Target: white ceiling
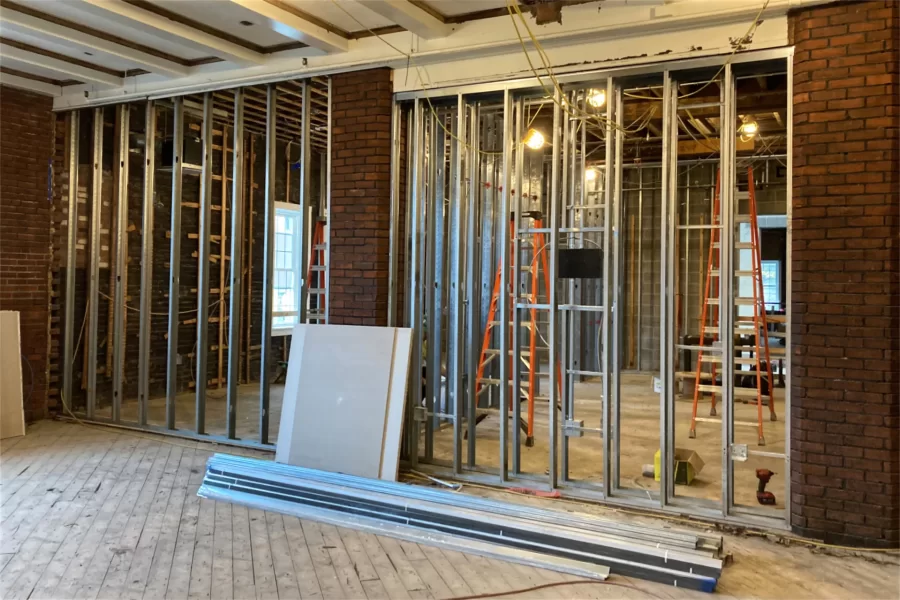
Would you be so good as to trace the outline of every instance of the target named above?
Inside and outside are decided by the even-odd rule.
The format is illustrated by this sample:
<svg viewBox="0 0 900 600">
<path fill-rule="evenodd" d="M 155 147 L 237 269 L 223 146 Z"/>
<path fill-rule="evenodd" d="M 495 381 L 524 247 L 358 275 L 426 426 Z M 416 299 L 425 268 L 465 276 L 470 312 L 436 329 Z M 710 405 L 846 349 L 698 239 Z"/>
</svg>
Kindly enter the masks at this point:
<svg viewBox="0 0 900 600">
<path fill-rule="evenodd" d="M 47 94 L 47 81 L 59 86 L 62 95 L 66 86 L 84 83 L 98 89 L 170 79 L 211 72 L 260 66 L 280 61 L 348 52 L 372 36 L 371 29 L 380 34 L 400 34 L 407 31 L 427 41 L 449 36 L 461 28 L 459 16 L 505 6 L 504 0 L 291 0 L 4 0 L 0 18 L 0 82 L 3 68 L 17 72 L 5 79 L 21 87 L 30 74 L 43 83 L 34 89 Z M 89 69 L 95 69 L 103 74 L 94 78 Z M 413 38 L 402 41 L 409 45 Z"/>
</svg>

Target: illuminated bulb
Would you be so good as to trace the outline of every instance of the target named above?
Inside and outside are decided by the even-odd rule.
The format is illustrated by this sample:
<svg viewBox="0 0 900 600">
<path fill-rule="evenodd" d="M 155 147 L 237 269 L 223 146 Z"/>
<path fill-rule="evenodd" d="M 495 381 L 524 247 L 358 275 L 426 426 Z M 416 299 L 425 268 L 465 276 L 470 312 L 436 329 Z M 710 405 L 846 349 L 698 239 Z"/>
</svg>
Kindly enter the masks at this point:
<svg viewBox="0 0 900 600">
<path fill-rule="evenodd" d="M 593 168 L 588 168 L 585 172 L 585 180 L 588 182 L 592 182 L 596 180 L 598 175 L 597 170 Z"/>
<path fill-rule="evenodd" d="M 542 133 L 535 129 L 533 128 L 528 130 L 524 139 L 524 144 L 530 148 L 536 150 L 542 148 L 544 145 L 545 139 Z"/>
<path fill-rule="evenodd" d="M 741 135 L 750 138 L 754 136 L 758 133 L 759 129 L 758 123 L 752 118 L 744 117 L 740 130 Z"/>
<path fill-rule="evenodd" d="M 604 105 L 606 101 L 606 92 L 603 90 L 592 89 L 588 91 L 588 95 L 587 99 L 589 104 L 594 108 L 598 108 Z"/>
</svg>

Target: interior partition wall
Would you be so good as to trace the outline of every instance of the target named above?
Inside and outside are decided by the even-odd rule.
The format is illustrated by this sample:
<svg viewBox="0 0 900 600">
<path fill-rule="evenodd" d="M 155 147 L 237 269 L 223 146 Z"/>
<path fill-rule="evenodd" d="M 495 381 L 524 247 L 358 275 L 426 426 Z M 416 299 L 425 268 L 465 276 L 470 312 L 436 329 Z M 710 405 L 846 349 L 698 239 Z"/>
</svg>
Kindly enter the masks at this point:
<svg viewBox="0 0 900 600">
<path fill-rule="evenodd" d="M 77 419 L 271 449 L 277 438 L 284 380 L 293 323 L 327 323 L 329 246 L 328 232 L 331 131 L 331 78 L 313 78 L 77 110 L 58 115 L 67 131 L 55 163 L 62 176 L 54 198 L 57 220 L 53 281 L 62 319 L 57 328 L 55 375 L 64 412 Z"/>
<path fill-rule="evenodd" d="M 785 525 L 789 500 L 789 358 L 790 232 L 790 50 L 776 50 L 550 77 L 395 94 L 395 130 L 405 127 L 405 147 L 394 143 L 394 172 L 405 159 L 408 186 L 395 185 L 391 248 L 409 257 L 402 315 L 415 332 L 404 445 L 407 463 L 427 472 L 495 485 L 559 490 L 569 496 L 732 521 Z M 762 504 L 756 495 L 759 478 L 767 480 L 773 502 Z"/>
</svg>

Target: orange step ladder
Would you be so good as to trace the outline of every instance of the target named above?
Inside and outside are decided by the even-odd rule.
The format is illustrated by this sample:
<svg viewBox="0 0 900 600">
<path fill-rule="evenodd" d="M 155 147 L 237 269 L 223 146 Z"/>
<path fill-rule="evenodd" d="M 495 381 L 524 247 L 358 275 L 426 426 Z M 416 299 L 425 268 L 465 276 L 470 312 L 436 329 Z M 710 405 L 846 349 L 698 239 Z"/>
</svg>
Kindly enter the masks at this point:
<svg viewBox="0 0 900 600">
<path fill-rule="evenodd" d="M 526 385 L 516 384 L 519 389 L 514 401 L 521 401 L 522 396 L 527 399 L 527 420 L 520 420 L 519 426 L 526 434 L 526 446 L 534 446 L 534 435 L 535 379 L 539 362 L 537 358 L 537 340 L 539 336 L 536 309 L 534 305 L 538 303 L 539 290 L 538 285 L 538 261 L 543 274 L 545 294 L 549 297 L 550 288 L 549 273 L 547 267 L 547 251 L 544 233 L 538 232 L 533 234 L 531 245 L 532 251 L 532 258 L 528 267 L 523 267 L 529 274 L 530 287 L 527 295 L 527 303 L 533 306 L 529 310 L 529 320 L 521 325 L 529 330 L 529 348 L 527 358 L 522 357 L 522 362 L 528 369 L 528 380 Z M 486 389 L 486 385 L 500 385 L 500 380 L 484 377 L 485 367 L 500 354 L 500 350 L 490 348 L 493 328 L 501 323 L 496 318 L 499 304 L 502 264 L 498 264 L 494 280 L 493 291 L 484 333 L 476 377 L 476 398 Z M 509 320 L 510 328 L 510 373 L 512 373 L 512 340 L 516 298 L 511 296 Z M 541 229 L 543 225 L 539 213 L 522 215 L 534 219 L 534 229 Z M 510 240 L 511 270 L 515 268 L 515 242 Z M 557 361 L 557 385 L 561 397 L 560 366 Z M 476 424 L 485 419 L 488 413 L 480 413 L 476 419 Z M 518 274 L 510 279 L 510 284 L 515 287 Z M 511 222 L 510 232 L 515 232 L 514 222 Z M 516 393 L 511 382 L 510 393 Z M 508 289 L 506 294 L 513 296 Z M 508 409 L 512 412 L 512 403 Z"/>
<path fill-rule="evenodd" d="M 326 276 L 327 246 L 325 240 L 325 230 L 326 222 L 324 218 L 318 218 L 315 224 L 310 251 L 309 262 L 307 272 L 308 297 L 307 318 L 307 323 L 318 324 L 326 322 L 327 309 Z"/>
<path fill-rule="evenodd" d="M 767 397 L 771 421 L 777 420 L 774 404 L 774 382 L 772 371 L 761 264 L 760 239 L 753 172 L 751 166 L 748 170 L 748 185 L 749 215 L 738 215 L 735 221 L 748 222 L 750 226 L 750 242 L 735 242 L 735 249 L 751 251 L 751 267 L 749 271 L 735 270 L 735 277 L 752 277 L 752 297 L 734 297 L 735 306 L 753 306 L 753 317 L 738 317 L 735 321 L 733 336 L 752 336 L 752 343 L 736 345 L 733 349 L 741 353 L 734 357 L 734 364 L 750 366 L 749 370 L 735 369 L 733 376 L 755 375 L 756 384 L 755 389 L 734 387 L 734 398 L 742 398 L 746 401 L 755 399 L 757 407 L 757 422 L 734 420 L 734 426 L 751 426 L 757 428 L 759 446 L 765 446 L 763 423 L 763 395 Z M 704 355 L 703 347 L 718 342 L 720 310 L 719 285 L 712 282 L 721 276 L 719 257 L 720 235 L 718 226 L 720 222 L 720 181 L 717 175 L 707 268 L 699 330 L 699 348 L 696 367 L 691 423 L 689 437 L 696 438 L 696 422 L 712 422 L 721 423 L 720 419 L 697 417 L 698 405 L 701 394 L 709 392 L 711 399 L 710 417 L 716 417 L 716 397 L 722 395 L 723 386 L 717 384 L 717 366 L 723 359 L 714 355 Z M 767 394 L 763 393 L 763 374 L 768 376 Z M 703 371 L 704 363 L 711 366 L 709 374 Z"/>
</svg>

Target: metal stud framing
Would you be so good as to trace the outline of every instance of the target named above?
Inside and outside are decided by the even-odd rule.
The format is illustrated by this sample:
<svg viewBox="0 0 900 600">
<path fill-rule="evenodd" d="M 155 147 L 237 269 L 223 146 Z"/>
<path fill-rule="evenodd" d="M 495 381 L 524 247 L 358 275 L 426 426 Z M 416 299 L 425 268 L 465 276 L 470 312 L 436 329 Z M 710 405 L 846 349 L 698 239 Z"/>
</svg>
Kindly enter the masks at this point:
<svg viewBox="0 0 900 600">
<path fill-rule="evenodd" d="M 620 478 L 621 369 L 625 368 L 623 313 L 625 280 L 623 155 L 626 136 L 622 81 L 660 71 L 648 66 L 615 72 L 564 76 L 567 93 L 557 90 L 553 99 L 553 124 L 545 182 L 549 280 L 556 282 L 557 254 L 562 237 L 591 230 L 602 234 L 603 280 L 592 297 L 563 283 L 559 291 L 569 290 L 566 301 L 557 299 L 557 285 L 551 284 L 546 338 L 550 356 L 537 363 L 545 370 L 548 396 L 548 467 L 545 476 L 520 472 L 520 435 L 508 431 L 510 419 L 517 426 L 516 392 L 519 352 L 517 318 L 510 324 L 509 289 L 517 289 L 512 298 L 519 306 L 518 271 L 511 268 L 524 244 L 518 197 L 524 189 L 522 155 L 518 150 L 526 126 L 523 100 L 532 93 L 525 84 L 480 84 L 449 89 L 437 105 L 434 91 L 396 95 L 397 104 L 412 99 L 408 142 L 409 190 L 407 239 L 411 267 L 407 275 L 407 323 L 419 331 L 416 354 L 421 358 L 423 324 L 430 332 L 437 328 L 442 306 L 436 288 L 450 286 L 447 338 L 438 344 L 429 339 L 427 413 L 435 413 L 437 355 L 447 351 L 449 396 L 455 404 L 454 419 L 453 456 L 439 455 L 430 437 L 441 433 L 432 423 L 433 415 L 408 419 L 406 445 L 411 466 L 421 457 L 429 464 L 419 467 L 439 474 L 452 465 L 452 473 L 461 478 L 515 485 L 521 480 L 540 482 L 577 494 L 618 503 L 685 512 L 727 520 L 784 518 L 784 511 L 754 511 L 735 506 L 730 446 L 733 441 L 732 380 L 723 377 L 723 495 L 720 507 L 675 495 L 674 472 L 675 389 L 676 319 L 674 297 L 677 273 L 674 249 L 678 208 L 678 79 L 681 69 L 709 68 L 723 63 L 719 60 L 670 64 L 662 73 L 662 196 L 660 206 L 660 360 L 661 382 L 659 432 L 663 468 L 658 492 L 636 491 Z M 560 357 L 568 370 L 583 344 L 596 345 L 584 339 L 572 345 L 570 336 L 578 334 L 576 311 L 603 312 L 599 346 L 602 395 L 602 482 L 569 481 L 565 436 L 560 450 L 561 422 L 557 412 L 560 401 L 564 418 L 573 418 L 571 383 L 567 374 L 559 397 L 555 364 Z M 578 119 L 563 119 L 562 97 L 579 110 L 587 109 L 585 97 L 576 91 L 598 80 L 605 81 L 605 179 L 597 192 L 605 199 L 595 227 L 571 216 L 566 207 L 576 196 L 590 205 L 583 181 L 585 174 L 585 132 Z M 489 305 L 494 269 L 502 264 L 494 339 L 503 358 L 512 350 L 515 360 L 491 364 L 499 373 L 496 398 L 485 394 L 479 407 L 476 377 L 484 315 Z M 722 136 L 721 270 L 727 272 L 732 263 L 735 168 L 735 132 L 726 130 Z M 450 270 L 441 277 L 440 217 L 434 214 L 446 178 L 441 171 L 444 136 L 434 111 L 451 131 L 447 248 Z M 499 464 L 480 464 L 476 457 L 476 419 L 488 406 L 497 411 Z M 721 123 L 733 122 L 735 111 L 735 78 L 730 63 L 723 68 Z M 412 361 L 410 416 L 417 416 L 420 362 Z M 722 311 L 720 338 L 726 341 L 735 316 Z M 719 297 L 726 306 L 734 294 L 723 277 Z M 723 373 L 732 371 L 728 340 L 723 348 Z M 786 58 L 783 51 L 756 53 L 756 59 Z M 421 421 L 429 423 L 423 439 L 416 428 Z M 503 139 L 493 157 L 492 135 Z M 460 435 L 466 433 L 465 458 Z M 747 55 L 740 55 L 739 62 L 754 60 Z M 587 373 L 576 364 L 573 374 Z M 591 306 L 588 297 L 603 298 Z M 397 122 L 403 109 L 394 107 Z M 455 100 L 455 110 L 444 109 Z"/>
<path fill-rule="evenodd" d="M 195 431 L 199 434 L 205 434 L 208 351 L 209 346 L 208 339 L 209 324 L 208 322 L 211 268 L 210 257 L 210 245 L 212 206 L 213 134 L 213 94 L 206 93 L 203 102 L 203 119 L 201 128 L 202 158 L 201 185 L 199 202 L 200 206 L 199 233 L 199 265 L 198 276 L 196 365 L 197 365 L 195 411 Z"/>
<path fill-rule="evenodd" d="M 89 246 L 90 250 L 89 267 L 88 315 L 87 332 L 87 396 L 86 413 L 88 418 L 93 418 L 96 408 L 97 376 L 98 334 L 99 270 L 101 245 L 100 240 L 100 232 L 102 201 L 102 169 L 104 108 L 95 108 L 93 114 L 92 182 Z"/>
<path fill-rule="evenodd" d="M 125 350 L 124 325 L 124 316 L 126 308 L 127 252 L 128 202 L 128 181 L 130 105 L 118 105 L 116 112 L 117 119 L 116 130 L 118 135 L 116 168 L 118 185 L 116 203 L 115 243 L 116 255 L 115 266 L 113 346 L 113 395 L 112 418 L 115 422 L 120 420 L 124 378 L 124 356 Z"/>
<path fill-rule="evenodd" d="M 244 91 L 238 88 L 234 92 L 234 125 L 231 224 L 231 265 L 229 278 L 230 300 L 228 323 L 227 397 L 226 404 L 226 438 L 236 439 L 236 428 L 239 375 L 241 356 L 237 349 L 240 344 L 240 316 L 242 312 L 242 285 L 243 211 L 242 203 L 243 193 L 243 172 L 245 159 L 244 148 Z"/>
<path fill-rule="evenodd" d="M 149 364 L 150 358 L 151 312 L 153 257 L 154 204 L 156 125 L 156 107 L 154 101 L 148 101 L 145 106 L 145 137 L 142 212 L 142 228 L 140 314 L 145 316 L 140 319 L 139 341 L 138 410 L 138 425 L 143 426 L 147 425 L 149 394 Z"/>
<path fill-rule="evenodd" d="M 271 290 L 273 283 L 274 263 L 276 175 L 276 127 L 277 89 L 275 85 L 269 85 L 267 91 L 266 136 L 265 149 L 265 199 L 264 218 L 265 222 L 263 284 L 261 361 L 260 366 L 260 415 L 259 420 L 260 442 L 264 444 L 268 443 L 270 418 L 270 379 L 273 300 Z"/>
<path fill-rule="evenodd" d="M 64 295 L 65 303 L 64 314 L 63 360 L 62 377 L 63 382 L 62 399 L 65 407 L 70 411 L 75 411 L 72 402 L 73 357 L 74 317 L 74 304 L 77 232 L 79 219 L 78 220 L 77 199 L 78 193 L 79 111 L 74 111 L 69 114 L 67 122 L 67 173 L 68 179 L 66 245 L 66 271 Z"/>
<path fill-rule="evenodd" d="M 175 417 L 177 386 L 177 368 L 179 363 L 178 344 L 178 336 L 180 320 L 179 310 L 180 294 L 181 236 L 182 186 L 183 164 L 182 157 L 184 133 L 184 100 L 179 97 L 173 101 L 173 119 L 174 123 L 173 138 L 171 210 L 170 247 L 170 263 L 168 333 L 166 412 L 166 427 L 174 430 L 176 426 Z"/>
<path fill-rule="evenodd" d="M 305 81 L 290 87 L 275 83 L 268 88 L 265 130 L 259 132 L 258 123 L 245 123 L 244 89 L 236 89 L 233 108 L 216 107 L 214 93 L 204 94 L 202 104 L 187 96 L 143 103 L 144 143 L 131 132 L 130 113 L 137 105 L 115 105 L 115 148 L 106 148 L 107 178 L 110 164 L 117 183 L 111 202 L 104 204 L 103 162 L 104 158 L 104 116 L 112 116 L 110 107 L 92 109 L 91 182 L 86 205 L 88 231 L 83 249 L 87 284 L 84 331 L 86 393 L 84 405 L 77 411 L 78 417 L 96 422 L 258 448 L 270 448 L 267 364 L 271 366 L 272 244 L 274 225 L 276 139 L 285 139 L 285 134 L 276 125 L 275 97 L 284 88 L 302 102 L 302 125 L 297 128 L 301 149 L 301 185 L 296 193 L 303 207 L 298 263 L 307 264 L 311 221 L 309 213 L 313 143 L 324 143 L 327 148 L 322 170 L 325 213 L 330 209 L 331 130 L 325 139 L 310 127 L 327 100 L 327 123 L 331 118 L 331 79 L 326 82 L 317 81 L 315 89 Z M 266 214 L 268 234 L 263 282 L 265 304 L 261 363 L 259 440 L 237 438 L 237 404 L 239 361 L 258 348 L 240 341 L 241 310 L 246 308 L 241 275 L 247 215 L 244 140 L 253 133 L 266 136 Z M 74 323 L 79 244 L 78 159 L 79 118 L 86 112 L 73 110 L 67 121 L 68 220 L 63 310 L 61 396 L 67 408 L 71 408 L 76 337 L 83 325 Z M 126 282 L 128 266 L 128 161 L 135 146 L 142 146 L 143 178 L 140 221 L 135 223 L 140 239 L 140 263 L 139 336 L 137 346 L 137 416 L 123 418 L 123 389 L 127 389 L 125 321 L 130 318 Z M 209 356 L 211 308 L 220 304 L 230 314 L 220 320 L 228 335 L 220 346 L 228 351 L 225 435 L 209 435 L 206 410 Z M 182 179 L 193 176 L 193 165 L 184 165 L 185 116 L 197 117 L 204 115 L 198 131 L 202 146 L 198 202 L 182 202 Z M 197 303 L 183 311 L 186 289 L 181 286 L 182 241 L 185 237 L 198 239 Z M 197 374 L 194 393 L 195 414 L 192 424 L 176 422 L 176 399 L 189 385 L 184 374 L 188 360 Z M 161 426 L 148 423 L 151 390 L 158 382 L 154 362 L 164 363 L 165 417 Z M 162 165 L 157 163 L 157 117 L 161 107 L 172 112 L 164 130 L 173 150 Z M 186 353 L 178 337 L 182 325 L 191 322 L 196 329 L 195 352 Z M 230 172 L 213 173 L 214 135 L 221 135 L 224 142 L 219 148 Z M 182 210 L 198 209 L 199 234 L 182 231 Z M 155 185 L 157 170 L 171 173 L 171 188 L 159 199 Z M 109 298 L 109 342 L 106 346 L 105 316 L 100 324 L 99 300 Z M 166 233 L 169 247 L 163 258 L 154 256 L 154 238 Z M 215 260 L 231 267 L 224 285 L 216 285 Z M 153 284 L 154 269 L 164 269 L 170 277 L 165 290 Z M 152 339 L 166 338 L 165 356 L 151 356 Z M 100 275 L 108 263 L 113 275 L 108 297 Z M 155 223 L 159 207 L 172 211 L 168 223 Z M 165 330 L 153 331 L 155 314 L 163 316 L 167 323 Z M 216 179 L 222 184 L 221 204 L 211 194 Z M 169 311 L 152 312 L 163 296 Z M 219 210 L 222 233 L 211 228 Z M 326 256 L 325 290 L 328 294 L 329 260 Z M 303 310 L 309 281 L 303 283 Z M 222 242 L 218 256 L 210 246 Z M 326 254 L 330 251 L 330 238 L 325 238 Z M 259 101 L 248 99 L 258 111 Z M 108 390 L 98 401 L 98 390 Z"/>
</svg>

